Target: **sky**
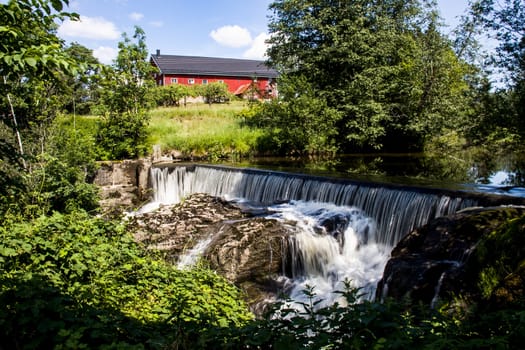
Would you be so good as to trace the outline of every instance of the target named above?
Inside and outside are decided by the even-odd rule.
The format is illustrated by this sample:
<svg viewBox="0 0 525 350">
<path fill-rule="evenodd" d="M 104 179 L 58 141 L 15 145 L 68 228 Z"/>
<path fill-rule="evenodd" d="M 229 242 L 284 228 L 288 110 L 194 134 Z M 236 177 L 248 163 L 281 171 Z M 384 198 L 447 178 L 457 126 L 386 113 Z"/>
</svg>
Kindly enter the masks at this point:
<svg viewBox="0 0 525 350">
<path fill-rule="evenodd" d="M 93 50 L 93 54 L 103 63 L 110 64 L 117 54 L 118 42 L 122 40 L 122 32 L 132 37 L 135 25 L 141 27 L 146 34 L 146 44 L 151 55 L 158 49 L 164 54 L 221 57 L 253 59 L 264 59 L 265 40 L 268 36 L 267 24 L 270 13 L 268 7 L 272 0 L 70 0 L 68 11 L 80 14 L 80 21 L 73 22 L 68 20 L 61 24 L 57 34 L 68 43 L 76 42 Z M 468 0 L 437 0 L 441 15 L 450 30 L 458 23 L 458 18 L 466 9 Z"/>
</svg>

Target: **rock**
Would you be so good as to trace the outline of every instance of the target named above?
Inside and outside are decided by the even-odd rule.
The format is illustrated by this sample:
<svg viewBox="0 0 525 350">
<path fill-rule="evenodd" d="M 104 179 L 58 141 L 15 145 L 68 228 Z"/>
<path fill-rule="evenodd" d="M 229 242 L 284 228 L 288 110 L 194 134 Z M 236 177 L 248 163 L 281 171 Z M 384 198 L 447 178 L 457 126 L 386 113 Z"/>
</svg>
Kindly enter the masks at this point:
<svg viewBox="0 0 525 350">
<path fill-rule="evenodd" d="M 283 273 L 283 262 L 288 249 L 287 245 L 290 232 L 283 224 L 276 220 L 253 216 L 253 211 L 238 207 L 222 199 L 204 194 L 193 194 L 177 205 L 163 206 L 151 213 L 138 214 L 130 219 L 129 226 L 136 240 L 144 244 L 147 248 L 163 251 L 167 260 L 176 265 L 183 256 L 200 242 L 210 241 L 202 251 L 202 257 L 210 267 L 243 290 L 248 303 L 256 314 L 261 314 L 265 308 L 267 300 L 274 298 L 283 288 L 276 278 Z"/>
<path fill-rule="evenodd" d="M 399 300 L 409 300 L 413 303 L 423 303 L 432 307 L 436 306 L 438 302 L 452 303 L 454 299 L 460 296 L 469 303 L 489 302 L 480 289 L 480 274 L 489 262 L 480 260 L 480 249 L 488 239 L 511 220 L 525 215 L 525 207 L 494 207 L 465 210 L 448 217 L 437 218 L 403 238 L 392 251 L 390 259 L 385 268 L 382 280 L 379 282 L 376 295 L 378 299 L 389 297 Z M 505 278 L 511 284 L 521 284 L 513 290 L 524 290 L 521 277 L 511 277 L 514 272 Z"/>
<path fill-rule="evenodd" d="M 283 287 L 278 281 L 278 276 L 283 274 L 284 270 L 283 262 L 287 259 L 288 245 L 288 237 L 290 233 L 279 221 L 265 218 L 252 218 L 228 223 L 221 227 L 220 233 L 214 238 L 205 253 L 205 258 L 210 262 L 210 267 L 241 288 L 247 295 L 249 304 L 254 312 L 259 313 L 264 309 L 264 303 L 279 293 Z M 256 311 L 259 307 L 262 310 Z"/>
<path fill-rule="evenodd" d="M 209 236 L 219 231 L 220 227 L 224 221 L 241 219 L 245 216 L 242 211 L 224 200 L 204 194 L 193 194 L 177 205 L 164 205 L 155 211 L 134 216 L 130 221 L 129 226 L 133 232 L 136 240 L 143 243 L 150 249 L 154 249 L 166 252 L 166 257 L 171 263 L 176 263 L 183 252 Z"/>
</svg>

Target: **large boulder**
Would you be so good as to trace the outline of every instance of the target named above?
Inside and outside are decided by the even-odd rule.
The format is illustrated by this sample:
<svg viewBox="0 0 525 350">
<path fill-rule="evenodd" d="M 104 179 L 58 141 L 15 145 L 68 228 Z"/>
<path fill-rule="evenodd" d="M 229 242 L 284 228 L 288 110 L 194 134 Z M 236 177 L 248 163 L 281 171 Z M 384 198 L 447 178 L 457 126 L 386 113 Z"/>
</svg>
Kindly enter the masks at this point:
<svg viewBox="0 0 525 350">
<path fill-rule="evenodd" d="M 287 259 L 288 245 L 288 237 L 291 233 L 278 221 L 273 219 L 259 218 L 253 218 L 246 220 L 240 220 L 226 223 L 222 226 L 220 231 L 213 239 L 205 253 L 206 260 L 210 263 L 210 267 L 243 289 L 248 297 L 248 303 L 256 314 L 262 313 L 267 305 L 266 301 L 273 299 L 283 288 L 277 277 L 283 274 L 284 267 L 283 262 Z"/>
<path fill-rule="evenodd" d="M 524 221 L 525 209 L 521 207 L 491 207 L 465 210 L 450 216 L 438 218 L 404 237 L 393 250 L 377 289 L 377 299 L 389 297 L 414 303 L 421 303 L 434 307 L 441 303 L 452 304 L 460 300 L 466 305 L 481 304 L 486 306 L 516 301 L 523 292 L 525 248 L 525 224 L 519 224 L 519 220 Z M 511 258 L 502 258 L 510 254 Z"/>
</svg>

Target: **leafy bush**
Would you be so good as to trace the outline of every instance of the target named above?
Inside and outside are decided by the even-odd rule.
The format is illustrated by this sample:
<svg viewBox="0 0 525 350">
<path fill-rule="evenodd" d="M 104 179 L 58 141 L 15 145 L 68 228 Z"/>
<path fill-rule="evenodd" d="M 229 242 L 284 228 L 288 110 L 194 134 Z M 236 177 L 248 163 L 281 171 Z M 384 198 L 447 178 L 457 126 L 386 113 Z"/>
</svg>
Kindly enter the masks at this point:
<svg viewBox="0 0 525 350">
<path fill-rule="evenodd" d="M 260 139 L 259 148 L 262 152 L 278 153 L 285 155 L 334 155 L 337 150 L 336 140 L 337 130 L 336 124 L 341 118 L 340 112 L 328 106 L 327 102 L 316 94 L 312 87 L 302 78 L 281 81 L 280 94 L 284 96 L 293 96 L 293 98 L 278 100 L 256 106 L 254 111 L 244 115 L 250 117 L 245 119 L 247 125 L 264 129 L 265 135 Z"/>
<path fill-rule="evenodd" d="M 213 327 L 240 326 L 251 318 L 237 290 L 213 272 L 203 269 L 180 271 L 140 248 L 125 231 L 123 226 L 77 212 L 68 215 L 56 214 L 50 217 L 42 217 L 30 223 L 17 223 L 15 219 L 6 220 L 0 230 L 0 305 L 0 343 L 7 348 L 81 348 L 110 347 L 160 348 L 170 345 L 182 345 L 196 342 L 201 333 Z"/>
<path fill-rule="evenodd" d="M 114 114 L 105 116 L 99 121 L 96 139 L 97 143 L 98 156 L 102 160 L 117 160 L 135 158 L 145 154 L 147 150 L 147 145 L 148 131 L 147 133 L 148 117 L 143 113 L 123 113 L 121 114 Z"/>
<path fill-rule="evenodd" d="M 19 200 L 20 207 L 28 217 L 42 215 L 46 215 L 54 211 L 66 213 L 78 210 L 84 210 L 90 212 L 96 211 L 99 207 L 98 187 L 86 182 L 86 175 L 79 166 L 72 166 L 57 158 L 47 154 L 43 154 L 38 158 L 38 162 L 33 164 L 34 170 L 26 176 L 27 191 Z"/>
</svg>

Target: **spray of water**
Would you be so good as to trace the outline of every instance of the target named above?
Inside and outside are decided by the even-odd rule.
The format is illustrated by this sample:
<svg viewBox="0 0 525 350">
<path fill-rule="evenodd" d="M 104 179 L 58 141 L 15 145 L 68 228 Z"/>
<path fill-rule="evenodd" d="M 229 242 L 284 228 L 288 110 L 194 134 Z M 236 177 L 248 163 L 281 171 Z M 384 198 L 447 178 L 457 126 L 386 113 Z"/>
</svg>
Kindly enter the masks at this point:
<svg viewBox="0 0 525 350">
<path fill-rule="evenodd" d="M 314 287 L 314 291 L 320 302 L 317 307 L 329 305 L 337 301 L 341 304 L 345 301 L 339 299 L 340 294 L 334 292 L 344 290 L 344 280 L 350 280 L 352 287 L 361 288 L 362 298 L 370 299 L 374 297 L 377 283 L 381 276 L 389 255 L 391 247 L 376 242 L 376 224 L 373 219 L 368 217 L 358 208 L 321 203 L 298 201 L 292 201 L 288 203 L 270 207 L 273 212 L 272 217 L 280 220 L 291 227 L 297 233 L 291 238 L 295 244 L 290 244 L 291 250 L 291 261 L 285 262 L 291 265 L 292 275 L 288 277 L 289 294 L 292 300 L 299 302 L 306 302 L 306 296 L 303 292 L 308 286 Z"/>
</svg>

